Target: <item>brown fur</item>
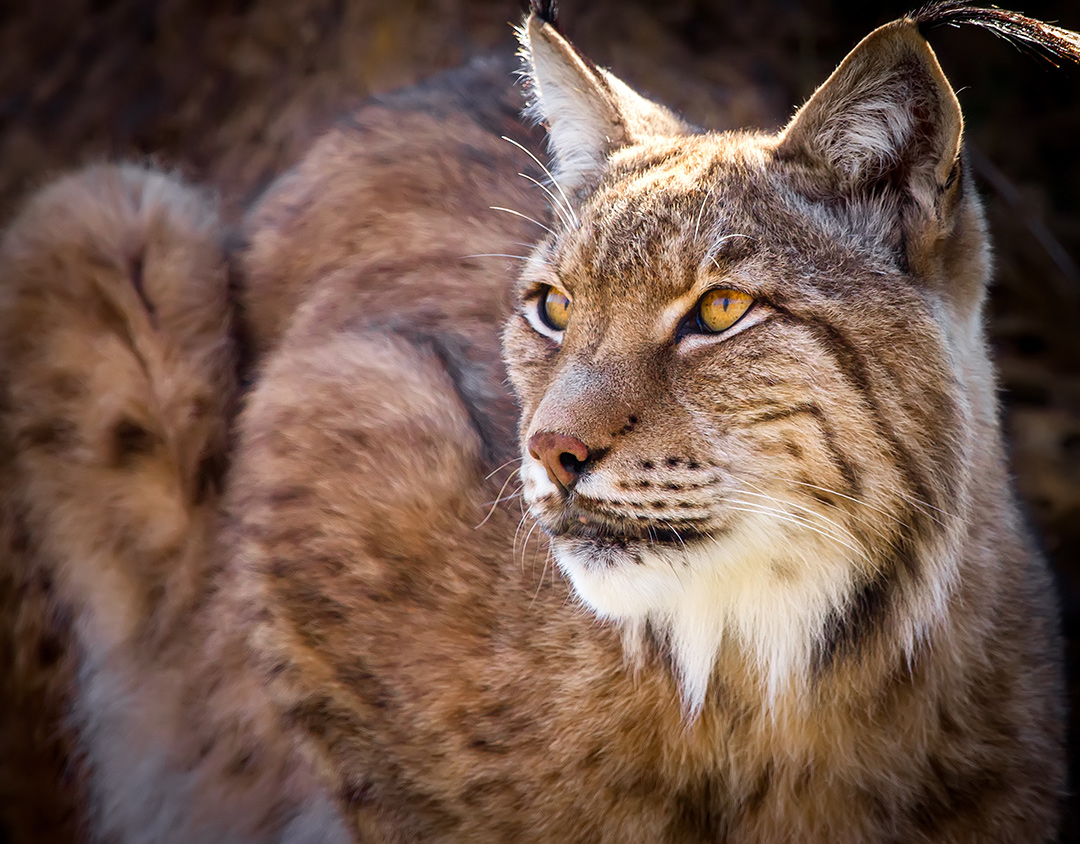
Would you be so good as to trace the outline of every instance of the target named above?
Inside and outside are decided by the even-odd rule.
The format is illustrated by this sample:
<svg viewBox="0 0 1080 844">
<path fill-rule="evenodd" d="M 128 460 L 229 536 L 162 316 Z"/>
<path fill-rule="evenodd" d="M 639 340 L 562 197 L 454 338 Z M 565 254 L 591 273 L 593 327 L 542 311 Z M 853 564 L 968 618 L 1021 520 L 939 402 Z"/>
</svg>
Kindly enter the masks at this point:
<svg viewBox="0 0 1080 844">
<path fill-rule="evenodd" d="M 234 789 L 207 782 L 202 802 L 213 808 L 190 808 L 186 827 L 165 815 L 181 838 L 208 823 L 203 814 L 222 816 L 221 800 L 238 806 L 246 792 L 259 808 L 234 819 L 237 827 L 281 822 L 282 767 L 276 768 L 273 729 L 249 739 L 237 724 L 256 724 L 265 706 L 244 672 L 243 611 L 233 611 L 232 633 L 216 634 L 211 628 L 230 611 L 222 601 L 201 621 L 199 611 L 214 587 L 212 550 L 235 383 L 226 261 L 215 211 L 209 200 L 167 176 L 140 168 L 99 166 L 63 180 L 36 196 L 5 235 L 0 260 L 3 288 L 3 401 L 4 507 L 3 626 L 5 642 L 17 645 L 2 674 L 5 687 L 3 809 L 16 840 L 72 840 L 73 836 L 155 836 L 153 810 L 116 811 L 116 792 L 138 787 L 151 807 L 168 778 L 154 786 L 151 772 L 160 753 L 172 769 L 229 770 Z M 236 761 L 254 753 L 261 763 L 258 776 L 245 775 Z"/>
<path fill-rule="evenodd" d="M 222 452 L 234 394 L 224 262 L 211 208 L 162 175 L 106 167 L 63 182 L 35 199 L 3 240 L 3 433 L 13 458 L 3 497 L 9 548 L 0 586 L 16 596 L 45 574 L 56 586 L 48 605 L 66 657 L 39 672 L 3 665 L 6 683 L 62 729 L 64 754 L 80 748 L 86 793 L 63 792 L 94 836 L 149 840 L 339 840 L 338 813 L 353 841 L 1025 841 L 1051 838 L 1063 779 L 1058 642 L 1047 574 L 1022 531 L 1006 477 L 989 361 L 979 325 L 988 264 L 983 216 L 959 156 L 961 117 L 934 56 L 909 21 L 872 33 L 781 134 L 689 134 L 689 128 L 584 62 L 553 30 L 534 19 L 526 28 L 537 66 L 533 77 L 571 207 L 547 216 L 529 157 L 499 134 L 535 148 L 503 86 L 507 66 L 484 63 L 366 107 L 334 129 L 250 211 L 237 261 L 256 374 L 239 418 L 221 525 L 200 476 Z M 770 559 L 724 582 L 744 598 L 814 596 L 824 580 L 844 587 L 783 672 L 733 627 L 719 639 L 699 698 L 690 693 L 675 628 L 656 616 L 596 618 L 568 582 L 565 549 L 603 549 L 617 578 L 655 546 L 689 572 L 707 534 L 720 542 L 742 522 L 724 503 L 734 493 L 768 495 L 795 518 L 771 521 Z M 547 490 L 527 451 L 536 431 L 587 443 L 582 479 L 608 477 L 617 499 Z M 705 278 L 755 295 L 753 317 L 721 342 L 681 334 Z M 867 132 L 836 119 L 874 96 L 917 117 L 881 156 Z M 563 287 L 574 302 L 566 333 L 545 338 L 534 319 L 542 285 Z M 513 288 L 505 254 L 523 255 L 544 230 L 489 206 L 507 206 L 551 227 Z M 126 763 L 159 753 L 165 760 L 145 785 L 122 778 Z M 806 525 L 839 529 L 862 553 L 843 555 Z M 507 464 L 521 449 L 527 520 Z M 759 632 L 784 641 L 783 611 L 774 605 Z M 38 647 L 13 618 L 18 659 Z M 497 326 L 505 322 L 504 353 L 518 406 L 499 357 Z M 587 94 L 551 111 L 564 87 Z M 137 704 L 112 702 L 111 677 Z"/>
</svg>

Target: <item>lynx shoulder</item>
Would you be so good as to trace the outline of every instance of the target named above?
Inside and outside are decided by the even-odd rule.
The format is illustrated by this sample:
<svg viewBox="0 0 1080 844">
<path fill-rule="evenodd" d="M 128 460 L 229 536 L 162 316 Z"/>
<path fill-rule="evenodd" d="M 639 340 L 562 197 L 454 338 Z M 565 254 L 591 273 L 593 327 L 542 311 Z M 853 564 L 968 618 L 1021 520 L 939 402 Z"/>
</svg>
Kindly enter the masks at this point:
<svg viewBox="0 0 1080 844">
<path fill-rule="evenodd" d="M 1049 574 L 1025 534 L 1009 484 L 982 313 L 989 270 L 987 228 L 965 164 L 960 106 L 920 30 L 935 22 L 975 22 L 1077 57 L 1074 34 L 1009 13 L 944 2 L 870 33 L 779 133 L 698 131 L 587 60 L 538 9 L 520 29 L 531 115 L 547 128 L 551 169 L 538 149 L 539 133 L 521 126 L 507 63 L 484 62 L 366 106 L 330 131 L 251 208 L 231 256 L 206 199 L 159 173 L 107 167 L 69 181 L 33 201 L 0 245 L 5 319 L 0 433 L 5 439 L 0 607 L 30 594 L 64 657 L 26 669 L 42 635 L 25 622 L 2 620 L 17 659 L 1 666 L 5 685 L 58 729 L 79 777 L 58 793 L 91 840 L 340 841 L 975 842 L 1052 840 L 1064 787 L 1061 651 Z M 242 403 L 232 374 L 238 337 L 251 348 Z"/>
</svg>

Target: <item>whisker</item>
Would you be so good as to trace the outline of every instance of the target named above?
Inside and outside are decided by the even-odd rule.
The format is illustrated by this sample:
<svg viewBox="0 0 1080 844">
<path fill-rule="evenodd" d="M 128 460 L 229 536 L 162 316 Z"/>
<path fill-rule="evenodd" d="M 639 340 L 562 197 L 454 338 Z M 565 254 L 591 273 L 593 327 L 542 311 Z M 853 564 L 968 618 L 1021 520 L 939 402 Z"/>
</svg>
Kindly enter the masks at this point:
<svg viewBox="0 0 1080 844">
<path fill-rule="evenodd" d="M 857 540 L 848 527 L 828 517 L 822 513 L 810 507 L 795 502 L 785 501 L 763 492 L 754 492 L 743 489 L 741 493 L 757 496 L 781 505 L 794 507 L 810 515 L 833 526 L 844 535 L 851 536 L 853 540 Z M 873 528 L 876 533 L 881 533 L 875 524 L 865 523 L 867 527 Z M 752 486 L 757 486 L 744 479 L 743 482 Z"/>
<path fill-rule="evenodd" d="M 774 476 L 770 480 L 777 480 L 794 485 L 812 489 L 844 499 L 883 516 L 890 520 L 902 529 L 906 529 L 906 523 L 894 514 L 882 508 L 863 500 L 830 488 L 789 478 Z M 855 512 L 850 514 L 863 526 L 881 538 L 888 538 L 890 535 L 886 529 L 868 518 L 863 513 Z"/>
<path fill-rule="evenodd" d="M 812 484 L 791 479 L 786 479 L 787 482 L 814 489 L 843 498 L 868 508 L 885 516 L 902 525 L 903 521 L 893 514 L 868 502 L 834 490 Z M 944 524 L 924 508 L 928 508 L 950 518 L 969 524 L 968 520 L 956 514 L 943 510 L 903 492 L 898 492 L 899 496 L 908 503 L 913 505 L 943 528 Z"/>
<path fill-rule="evenodd" d="M 524 494 L 523 490 L 519 489 L 514 492 L 501 497 L 493 501 L 485 502 L 482 506 L 488 507 L 500 503 L 511 501 L 522 497 Z"/>
<path fill-rule="evenodd" d="M 522 570 L 524 570 L 524 558 L 527 547 L 532 536 L 539 523 L 534 520 L 525 537 L 522 547 L 521 564 Z M 535 562 L 535 555 L 534 557 L 534 564 Z"/>
<path fill-rule="evenodd" d="M 501 470 L 514 463 L 520 463 L 524 458 L 518 457 L 508 460 L 490 472 L 484 479 L 488 480 Z M 520 467 L 514 470 L 516 472 L 520 471 Z"/>
<path fill-rule="evenodd" d="M 970 521 L 961 516 L 942 509 L 900 491 L 900 496 L 906 501 L 918 507 L 927 508 L 950 518 L 969 525 Z M 925 514 L 933 518 L 929 512 Z"/>
<path fill-rule="evenodd" d="M 704 210 L 715 186 L 714 184 L 710 184 L 707 190 L 700 207 L 695 224 L 694 237 L 697 238 L 700 224 Z"/>
<path fill-rule="evenodd" d="M 903 521 L 894 514 L 882 508 L 863 500 L 830 488 L 790 478 L 773 478 L 784 482 L 817 490 L 847 500 L 874 511 L 892 520 L 898 524 L 903 525 Z M 966 524 L 970 524 L 969 520 L 957 514 L 944 510 L 905 493 L 901 491 L 897 493 L 903 500 L 913 505 L 940 525 L 944 526 L 941 522 L 923 508 L 927 508 L 950 518 L 957 520 Z"/>
<path fill-rule="evenodd" d="M 535 185 L 545 192 L 551 201 L 553 208 L 568 227 L 573 228 L 575 222 L 572 217 L 567 216 L 566 211 L 559 199 L 547 186 L 534 178 L 524 173 L 519 172 L 518 175 Z"/>
<path fill-rule="evenodd" d="M 512 546 L 512 554 L 515 559 L 517 556 L 517 549 L 518 539 L 523 526 L 530 517 L 529 511 L 527 509 L 523 511 L 522 516 L 518 523 L 514 536 Z M 522 572 L 523 570 L 524 556 L 522 553 Z"/>
<path fill-rule="evenodd" d="M 494 501 L 490 503 L 490 507 L 487 513 L 481 522 L 474 527 L 474 530 L 478 529 L 484 525 L 491 517 L 500 503 L 511 500 L 519 495 L 523 494 L 520 490 L 509 496 L 503 497 L 503 493 L 506 488 L 514 477 L 514 473 L 511 473 L 504 482 L 497 495 Z"/>
<path fill-rule="evenodd" d="M 739 233 L 733 233 L 721 237 L 711 246 L 707 253 L 707 257 L 719 270 L 723 270 L 716 259 L 715 254 L 723 244 L 732 239 L 741 238 L 743 239 L 756 240 L 753 236 Z"/>
<path fill-rule="evenodd" d="M 500 495 L 495 499 L 484 502 L 481 506 L 490 507 L 493 503 L 497 503 L 505 501 L 509 501 L 524 495 L 523 485 L 519 484 L 514 491 L 505 495 Z"/>
<path fill-rule="evenodd" d="M 483 257 L 492 257 L 511 258 L 526 261 L 530 260 L 531 256 L 525 256 L 503 253 L 478 253 L 468 255 L 460 256 L 460 259 L 465 259 Z"/>
<path fill-rule="evenodd" d="M 684 555 L 688 557 L 689 553 L 684 540 L 679 532 L 669 520 L 661 520 L 661 524 L 674 533 L 680 544 Z"/>
<path fill-rule="evenodd" d="M 865 554 L 859 548 L 855 547 L 826 531 L 793 514 L 787 513 L 777 513 L 767 508 L 763 509 L 757 506 L 752 502 L 738 502 L 747 505 L 743 507 L 729 506 L 734 511 L 768 516 L 782 522 L 809 530 L 865 558 Z M 867 562 L 873 563 L 867 557 Z"/>
<path fill-rule="evenodd" d="M 537 582 L 537 586 L 530 602 L 530 610 L 533 607 L 541 591 L 551 558 L 552 553 L 549 546 L 548 552 L 545 556 L 544 564 L 539 578 Z M 554 585 L 554 567 L 552 570 L 552 582 Z M 533 566 L 533 570 L 535 570 L 535 555 L 534 553 Z M 539 549 L 538 547 L 537 554 Z"/>
<path fill-rule="evenodd" d="M 491 211 L 503 211 L 512 214 L 516 217 L 520 217 L 528 220 L 528 222 L 540 227 L 550 235 L 554 235 L 555 232 L 541 223 L 539 219 L 533 219 L 527 214 L 511 209 L 506 209 L 501 205 L 487 205 Z"/>
<path fill-rule="evenodd" d="M 742 505 L 743 509 L 738 506 L 731 506 L 733 510 L 769 516 L 788 523 L 808 529 L 833 542 L 853 552 L 874 568 L 878 566 L 862 547 L 849 541 L 842 535 L 837 535 L 806 518 L 788 511 L 765 507 L 756 502 L 725 498 L 725 503 L 729 505 Z"/>
<path fill-rule="evenodd" d="M 576 225 L 579 225 L 579 221 L 565 192 L 548 168 L 528 149 L 518 142 L 506 136 L 501 136 L 502 139 L 510 143 L 527 154 L 544 172 L 559 192 Z"/>
<path fill-rule="evenodd" d="M 813 489 L 845 499 L 874 511 L 889 518 L 902 525 L 902 521 L 893 514 L 884 509 L 871 504 L 866 501 L 840 492 L 832 489 L 805 482 L 792 479 L 784 479 L 786 482 Z"/>
</svg>

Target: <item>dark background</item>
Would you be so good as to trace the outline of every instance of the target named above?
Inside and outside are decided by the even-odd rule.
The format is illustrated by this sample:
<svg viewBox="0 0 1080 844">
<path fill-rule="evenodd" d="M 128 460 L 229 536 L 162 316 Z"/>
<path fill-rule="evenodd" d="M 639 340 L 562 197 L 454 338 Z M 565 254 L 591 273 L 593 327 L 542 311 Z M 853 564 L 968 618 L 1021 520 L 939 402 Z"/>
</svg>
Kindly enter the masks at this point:
<svg viewBox="0 0 1080 844">
<path fill-rule="evenodd" d="M 510 24 L 522 17 L 518 0 L 294 0 L 0 0 L 0 225 L 7 223 L 25 193 L 65 170 L 102 158 L 151 160 L 218 189 L 231 220 L 272 177 L 297 159 L 318 128 L 371 93 L 403 86 L 483 51 L 512 48 Z M 1080 270 L 1080 68 L 1055 66 L 970 27 L 938 29 L 930 38 L 966 112 L 971 160 L 985 198 L 998 260 L 989 316 L 1018 487 L 1060 581 L 1064 628 L 1069 641 L 1070 689 L 1074 714 L 1080 702 Z M 680 0 L 654 4 L 637 0 L 563 0 L 562 28 L 594 60 L 706 127 L 778 127 L 863 34 L 907 10 L 894 3 Z M 1080 9 L 1074 0 L 1025 4 L 1016 10 L 1080 30 Z M 1074 811 L 1061 840 L 1080 842 Z M 1075 728 L 1071 740 L 1074 772 L 1080 759 Z"/>
</svg>

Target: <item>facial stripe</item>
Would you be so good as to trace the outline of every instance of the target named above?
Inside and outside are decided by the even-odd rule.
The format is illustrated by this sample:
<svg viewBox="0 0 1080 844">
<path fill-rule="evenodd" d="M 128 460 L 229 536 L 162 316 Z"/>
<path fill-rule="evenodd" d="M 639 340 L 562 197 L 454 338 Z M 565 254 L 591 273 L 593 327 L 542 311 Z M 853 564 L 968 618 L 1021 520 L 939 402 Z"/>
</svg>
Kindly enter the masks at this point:
<svg viewBox="0 0 1080 844">
<path fill-rule="evenodd" d="M 863 356 L 847 336 L 836 325 L 817 317 L 800 317 L 788 311 L 782 311 L 790 318 L 810 331 L 819 344 L 832 355 L 852 389 L 859 394 L 869 412 L 875 432 L 887 448 L 891 463 L 901 475 L 909 491 L 919 500 L 932 507 L 940 507 L 939 497 L 932 487 L 926 472 L 922 470 L 923 462 L 903 442 L 890 421 L 890 415 L 883 409 L 872 384 L 869 369 Z"/>
<path fill-rule="evenodd" d="M 839 491 L 846 495 L 858 497 L 862 491 L 859 475 L 854 463 L 844 453 L 840 447 L 833 427 L 821 407 L 812 403 L 801 403 L 790 407 L 780 408 L 760 414 L 748 420 L 750 425 L 765 424 L 802 416 L 808 416 L 813 419 L 822 437 L 822 442 L 833 466 L 844 480 L 845 488 Z"/>
</svg>

